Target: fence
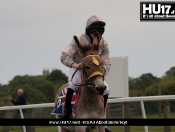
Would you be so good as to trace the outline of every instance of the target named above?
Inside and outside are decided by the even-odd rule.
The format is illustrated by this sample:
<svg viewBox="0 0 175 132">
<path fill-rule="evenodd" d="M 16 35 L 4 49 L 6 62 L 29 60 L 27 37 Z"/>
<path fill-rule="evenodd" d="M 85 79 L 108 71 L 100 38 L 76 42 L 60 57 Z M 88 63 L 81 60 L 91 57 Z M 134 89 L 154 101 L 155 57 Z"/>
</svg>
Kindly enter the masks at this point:
<svg viewBox="0 0 175 132">
<path fill-rule="evenodd" d="M 141 109 L 142 113 L 142 117 L 145 118 L 146 118 L 146 115 L 144 106 L 144 102 L 161 101 L 165 102 L 164 103 L 164 118 L 169 118 L 169 105 L 168 101 L 170 101 L 175 100 L 175 95 L 169 95 L 165 96 L 154 96 L 136 97 L 118 98 L 110 99 L 108 100 L 108 104 L 115 103 L 123 103 L 123 112 L 124 114 L 123 118 L 129 118 L 129 103 L 132 102 L 140 102 Z M 5 111 L 4 118 L 5 116 L 7 111 L 12 110 L 19 110 L 21 118 L 24 118 L 22 113 L 22 109 L 30 109 L 31 116 L 33 111 L 31 109 L 38 108 L 52 108 L 54 107 L 54 103 L 46 103 L 44 104 L 35 104 L 31 105 L 13 106 L 8 106 L 0 107 L 0 111 Z M 124 132 L 130 132 L 130 128 L 129 126 L 125 126 L 124 128 Z M 170 132 L 170 126 L 165 126 L 165 132 Z M 144 126 L 145 130 L 145 132 L 148 132 L 148 126 Z M 60 132 L 59 126 L 58 128 L 58 132 Z M 23 128 L 24 132 L 25 132 L 24 125 Z"/>
</svg>

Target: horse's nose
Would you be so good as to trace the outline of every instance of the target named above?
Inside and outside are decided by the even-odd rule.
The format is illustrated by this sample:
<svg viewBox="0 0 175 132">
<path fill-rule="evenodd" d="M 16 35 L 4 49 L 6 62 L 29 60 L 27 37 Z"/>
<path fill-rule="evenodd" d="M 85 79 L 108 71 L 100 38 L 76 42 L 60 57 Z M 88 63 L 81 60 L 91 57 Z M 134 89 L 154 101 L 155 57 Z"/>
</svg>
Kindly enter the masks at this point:
<svg viewBox="0 0 175 132">
<path fill-rule="evenodd" d="M 99 87 L 94 88 L 97 90 L 95 91 L 98 91 L 101 96 L 104 92 L 106 88 L 106 86 L 102 87 L 101 88 Z"/>
<path fill-rule="evenodd" d="M 100 90 L 97 86 L 96 89 L 96 91 L 99 91 Z"/>
</svg>

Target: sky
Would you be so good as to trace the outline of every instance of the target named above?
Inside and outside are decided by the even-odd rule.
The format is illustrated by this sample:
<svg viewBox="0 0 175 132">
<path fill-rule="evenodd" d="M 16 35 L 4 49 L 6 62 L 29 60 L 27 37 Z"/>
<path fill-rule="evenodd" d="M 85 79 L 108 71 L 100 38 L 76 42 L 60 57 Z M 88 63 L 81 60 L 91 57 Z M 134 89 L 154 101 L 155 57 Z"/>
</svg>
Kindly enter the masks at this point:
<svg viewBox="0 0 175 132">
<path fill-rule="evenodd" d="M 67 76 L 68 68 L 60 62 L 60 56 L 63 49 L 69 45 L 74 35 L 78 35 L 84 33 L 87 19 L 93 15 L 98 15 L 102 20 L 106 22 L 105 32 L 103 36 L 108 42 L 110 53 L 110 57 L 128 56 L 128 72 L 129 76 L 135 78 L 147 73 L 151 73 L 157 77 L 162 77 L 165 73 L 168 70 L 175 65 L 175 51 L 174 53 L 175 45 L 174 43 L 175 39 L 174 35 L 175 27 L 175 22 L 160 22 L 162 21 L 154 22 L 148 21 L 146 22 L 140 21 L 140 0 L 90 0 L 86 1 L 82 0 L 25 0 L 0 0 L 0 84 L 6 84 L 17 75 L 42 75 L 43 69 L 48 69 L 51 71 L 54 69 L 61 69 Z"/>
</svg>

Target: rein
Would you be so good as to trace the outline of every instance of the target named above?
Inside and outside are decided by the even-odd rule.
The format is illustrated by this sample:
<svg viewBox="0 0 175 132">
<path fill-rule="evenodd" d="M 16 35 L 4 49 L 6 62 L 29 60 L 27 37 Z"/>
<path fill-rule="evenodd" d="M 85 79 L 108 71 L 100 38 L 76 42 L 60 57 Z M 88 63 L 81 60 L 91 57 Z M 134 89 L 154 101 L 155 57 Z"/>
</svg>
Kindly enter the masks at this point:
<svg viewBox="0 0 175 132">
<path fill-rule="evenodd" d="M 71 81 L 73 85 L 77 86 L 81 86 L 90 85 L 94 87 L 94 85 L 90 84 L 90 81 L 86 81 L 88 82 L 84 84 L 74 84 L 72 81 L 73 78 L 75 74 L 78 70 L 77 68 L 72 76 Z"/>
</svg>

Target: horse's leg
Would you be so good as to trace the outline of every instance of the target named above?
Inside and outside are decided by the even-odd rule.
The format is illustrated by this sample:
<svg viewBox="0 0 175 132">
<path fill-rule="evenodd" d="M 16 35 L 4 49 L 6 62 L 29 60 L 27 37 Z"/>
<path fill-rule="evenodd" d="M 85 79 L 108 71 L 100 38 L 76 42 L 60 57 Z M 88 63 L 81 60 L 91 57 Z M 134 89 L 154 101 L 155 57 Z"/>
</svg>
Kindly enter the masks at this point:
<svg viewBox="0 0 175 132">
<path fill-rule="evenodd" d="M 105 126 L 97 126 L 96 128 L 96 132 L 105 132 Z M 104 119 L 104 115 L 103 117 L 104 114 L 102 114 L 100 117 L 100 119 Z M 100 112 L 102 113 L 104 112 Z"/>
<path fill-rule="evenodd" d="M 71 132 L 65 128 L 66 127 L 60 126 L 61 130 L 61 132 Z"/>
<path fill-rule="evenodd" d="M 75 132 L 86 132 L 86 126 L 75 126 Z"/>
<path fill-rule="evenodd" d="M 105 126 L 98 126 L 96 130 L 98 132 L 105 132 Z"/>
</svg>

